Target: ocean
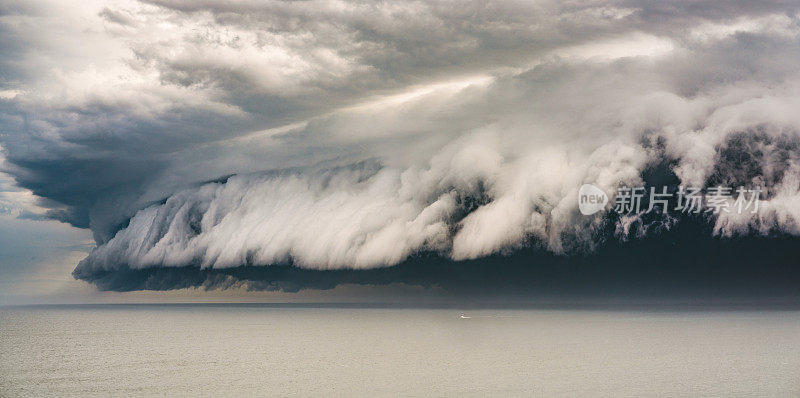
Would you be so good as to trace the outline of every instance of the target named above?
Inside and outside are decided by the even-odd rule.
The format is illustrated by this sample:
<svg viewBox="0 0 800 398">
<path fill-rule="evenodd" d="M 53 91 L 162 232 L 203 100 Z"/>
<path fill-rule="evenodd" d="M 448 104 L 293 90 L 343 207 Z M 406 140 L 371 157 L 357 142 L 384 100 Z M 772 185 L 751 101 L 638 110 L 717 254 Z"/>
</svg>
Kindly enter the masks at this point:
<svg viewBox="0 0 800 398">
<path fill-rule="evenodd" d="M 800 311 L 791 309 L 601 308 L 469 309 L 342 305 L 112 305 L 13 307 L 0 308 L 0 397 L 32 396 L 86 397 L 97 396 L 405 396 L 414 397 L 441 396 L 644 397 L 683 396 L 800 397 Z"/>
</svg>

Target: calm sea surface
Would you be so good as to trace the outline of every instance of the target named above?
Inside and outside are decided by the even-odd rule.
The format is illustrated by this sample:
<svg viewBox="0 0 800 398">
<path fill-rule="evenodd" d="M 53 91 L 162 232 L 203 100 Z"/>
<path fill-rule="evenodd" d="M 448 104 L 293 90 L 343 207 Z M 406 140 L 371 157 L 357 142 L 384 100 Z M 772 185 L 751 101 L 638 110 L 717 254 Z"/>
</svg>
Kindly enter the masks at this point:
<svg viewBox="0 0 800 398">
<path fill-rule="evenodd" d="M 800 311 L 563 310 L 467 310 L 375 308 L 316 308 L 220 305 L 110 306 L 20 307 L 0 308 L 0 396 L 338 396 L 564 396 L 568 397 L 721 396 L 800 397 Z"/>
</svg>

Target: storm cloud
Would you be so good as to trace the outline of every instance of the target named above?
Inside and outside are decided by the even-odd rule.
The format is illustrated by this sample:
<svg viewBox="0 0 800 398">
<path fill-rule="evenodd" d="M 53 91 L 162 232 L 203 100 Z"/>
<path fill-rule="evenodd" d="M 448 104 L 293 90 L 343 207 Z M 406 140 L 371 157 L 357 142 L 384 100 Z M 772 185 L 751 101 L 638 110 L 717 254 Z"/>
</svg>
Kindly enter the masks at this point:
<svg viewBox="0 0 800 398">
<path fill-rule="evenodd" d="M 779 253 L 790 253 L 800 220 L 800 67 L 800 21 L 796 2 L 391 2 L 282 2 L 90 1 L 78 9 L 56 2 L 7 2 L 0 6 L 0 125 L 5 173 L 38 199 L 26 217 L 49 217 L 91 230 L 98 247 L 78 265 L 73 275 L 111 290 L 164 289 L 197 286 L 223 287 L 245 281 L 253 289 L 327 288 L 340 283 L 402 283 L 447 285 L 459 264 L 481 281 L 504 257 L 515 271 L 548 273 L 553 264 L 615 263 L 602 254 L 622 244 L 627 253 L 640 253 L 631 244 L 673 239 L 680 223 L 701 224 L 684 232 L 721 246 L 748 239 L 781 242 Z M 582 184 L 593 184 L 609 194 L 612 207 L 619 186 L 764 187 L 759 212 L 705 214 L 688 218 L 644 213 L 619 217 L 610 210 L 585 217 L 578 210 L 577 192 Z"/>
</svg>

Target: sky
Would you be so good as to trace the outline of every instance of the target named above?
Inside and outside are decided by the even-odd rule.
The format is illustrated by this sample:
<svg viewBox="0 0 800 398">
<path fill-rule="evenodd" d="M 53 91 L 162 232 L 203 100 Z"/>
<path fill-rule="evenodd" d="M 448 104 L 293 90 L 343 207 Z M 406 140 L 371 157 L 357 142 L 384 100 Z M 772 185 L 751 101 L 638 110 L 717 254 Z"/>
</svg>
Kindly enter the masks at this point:
<svg viewBox="0 0 800 398">
<path fill-rule="evenodd" d="M 800 113 L 800 22 L 797 2 L 697 1 L 402 1 L 80 1 L 0 0 L 0 301 L 8 303 L 68 301 L 161 300 L 311 300 L 327 297 L 436 295 L 443 290 L 468 291 L 490 279 L 503 288 L 519 278 L 498 276 L 504 273 L 542 282 L 552 269 L 566 281 L 604 286 L 620 260 L 655 245 L 665 251 L 677 243 L 707 242 L 706 248 L 692 246 L 690 253 L 708 253 L 722 246 L 746 259 L 753 250 L 772 249 L 770 274 L 781 280 L 800 233 Z M 641 211 L 614 213 L 620 187 L 665 187 L 672 195 L 682 187 L 757 187 L 763 191 L 757 212 L 705 212 L 697 216 Z M 583 184 L 593 184 L 609 200 L 601 211 L 586 216 L 579 211 L 578 191 Z M 702 277 L 733 269 L 714 257 Z M 623 267 L 636 286 L 648 277 Z M 571 267 L 584 263 L 608 269 L 600 273 Z M 680 287 L 698 275 L 681 274 L 674 282 Z"/>
</svg>

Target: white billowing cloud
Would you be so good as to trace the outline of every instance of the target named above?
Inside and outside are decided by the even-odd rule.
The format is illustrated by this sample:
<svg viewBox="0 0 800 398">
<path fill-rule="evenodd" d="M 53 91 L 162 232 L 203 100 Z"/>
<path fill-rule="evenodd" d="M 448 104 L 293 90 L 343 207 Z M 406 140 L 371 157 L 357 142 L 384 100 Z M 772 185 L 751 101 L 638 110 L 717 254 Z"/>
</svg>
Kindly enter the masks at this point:
<svg viewBox="0 0 800 398">
<path fill-rule="evenodd" d="M 635 181 L 644 158 L 629 147 L 606 146 L 595 152 L 590 161 L 576 159 L 572 164 L 567 153 L 547 153 L 516 161 L 505 160 L 490 147 L 492 139 L 478 133 L 447 147 L 424 168 L 398 169 L 365 165 L 305 176 L 296 174 L 260 177 L 233 177 L 223 183 L 212 183 L 173 195 L 165 203 L 142 210 L 111 240 L 97 249 L 84 263 L 88 267 L 107 267 L 122 263 L 134 268 L 195 264 L 204 267 L 232 267 L 244 264 L 271 264 L 292 261 L 298 266 L 317 269 L 362 268 L 393 265 L 418 252 L 427 251 L 446 253 L 456 259 L 474 258 L 522 244 L 528 238 L 539 239 L 554 250 L 561 251 L 563 234 L 589 241 L 589 228 L 569 230 L 584 222 L 574 214 L 577 190 L 570 187 L 598 163 L 604 166 L 602 176 L 593 181 L 606 187 L 620 179 Z M 465 217 L 459 215 L 466 201 L 476 201 L 477 209 Z"/>
<path fill-rule="evenodd" d="M 554 2 L 460 2 L 398 3 L 330 1 L 295 2 L 94 1 L 77 10 L 56 2 L 18 3 L 2 8 L 0 49 L 6 56 L 0 63 L 0 140 L 8 163 L 3 169 L 37 197 L 50 216 L 92 230 L 99 247 L 78 267 L 83 270 L 169 266 L 229 267 L 289 262 L 312 269 L 364 268 L 394 265 L 418 253 L 433 252 L 463 261 L 534 244 L 559 253 L 593 249 L 604 216 L 582 217 L 577 210 L 577 190 L 585 182 L 613 195 L 619 185 L 641 185 L 644 171 L 665 162 L 683 185 L 704 186 L 710 182 L 767 184 L 762 211 L 752 216 L 724 214 L 714 219 L 718 235 L 775 231 L 796 233 L 798 214 L 795 163 L 800 117 L 799 27 L 797 6 L 778 3 L 593 2 L 578 4 Z M 636 218 L 619 221 L 623 232 Z"/>
</svg>

